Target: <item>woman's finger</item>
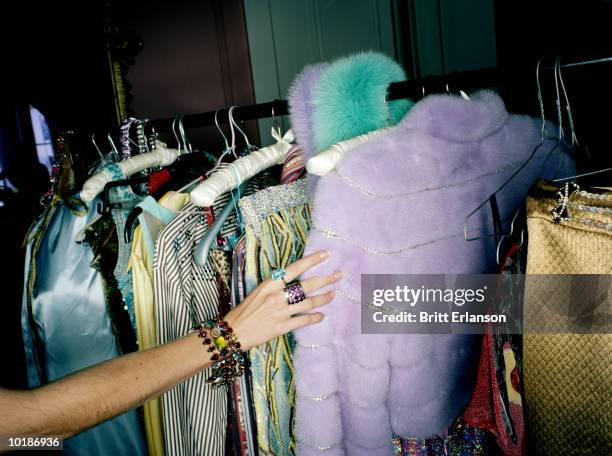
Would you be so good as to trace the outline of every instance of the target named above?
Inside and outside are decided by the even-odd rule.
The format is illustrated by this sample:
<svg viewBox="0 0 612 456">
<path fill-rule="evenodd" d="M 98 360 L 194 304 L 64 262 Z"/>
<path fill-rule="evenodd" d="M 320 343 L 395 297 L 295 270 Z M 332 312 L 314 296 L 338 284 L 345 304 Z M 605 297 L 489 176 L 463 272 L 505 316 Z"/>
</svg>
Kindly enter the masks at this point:
<svg viewBox="0 0 612 456">
<path fill-rule="evenodd" d="M 302 286 L 303 290 L 306 295 L 323 287 L 334 283 L 341 279 L 343 276 L 342 272 L 338 271 L 330 276 L 320 276 L 307 279 L 300 282 Z M 276 288 L 271 291 L 269 295 L 274 302 L 283 305 L 288 305 L 288 303 L 283 284 L 283 288 Z"/>
<path fill-rule="evenodd" d="M 285 268 L 286 274 L 284 278 L 285 282 L 289 282 L 300 276 L 303 272 L 324 261 L 330 256 L 330 252 L 325 250 L 321 251 L 315 252 L 291 264 Z"/>
<path fill-rule="evenodd" d="M 287 321 L 282 327 L 283 334 L 290 332 L 305 326 L 317 323 L 323 320 L 324 316 L 322 313 L 317 312 L 315 313 L 311 313 L 299 315 L 292 318 Z"/>
<path fill-rule="evenodd" d="M 330 292 L 323 293 L 319 295 L 311 296 L 300 302 L 293 305 L 287 305 L 287 313 L 290 315 L 294 315 L 310 311 L 311 310 L 322 306 L 327 304 L 331 302 L 335 296 L 335 291 L 328 291 Z"/>
<path fill-rule="evenodd" d="M 304 292 L 307 294 L 311 293 L 325 286 L 336 282 L 342 278 L 343 276 L 342 272 L 338 271 L 333 274 L 328 276 L 318 276 L 303 280 L 301 282 Z"/>
</svg>

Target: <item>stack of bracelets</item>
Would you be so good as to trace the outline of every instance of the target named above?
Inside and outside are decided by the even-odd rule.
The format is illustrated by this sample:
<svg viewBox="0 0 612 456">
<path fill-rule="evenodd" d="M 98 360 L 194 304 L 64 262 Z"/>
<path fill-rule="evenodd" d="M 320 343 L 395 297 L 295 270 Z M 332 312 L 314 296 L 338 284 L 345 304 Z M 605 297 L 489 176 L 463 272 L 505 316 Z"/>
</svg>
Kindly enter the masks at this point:
<svg viewBox="0 0 612 456">
<path fill-rule="evenodd" d="M 189 331 L 190 333 L 197 332 L 199 337 L 203 339 L 203 345 L 207 346 L 207 352 L 212 353 L 211 359 L 213 362 L 212 367 L 212 375 L 205 381 L 213 388 L 217 388 L 223 385 L 227 385 L 243 374 L 245 367 L 245 355 L 231 327 L 219 316 L 214 319 L 206 320 L 196 327 Z"/>
<path fill-rule="evenodd" d="M 243 374 L 245 369 L 245 353 L 241 350 L 241 346 L 231 327 L 219 315 L 215 319 L 210 319 L 203 322 L 198 326 L 190 330 L 189 333 L 197 332 L 199 337 L 203 339 L 203 345 L 207 346 L 207 353 L 219 352 L 211 355 L 212 364 L 212 374 L 205 382 L 214 389 L 232 382 Z M 284 278 L 286 273 L 282 267 L 271 271 L 271 280 L 282 280 L 284 284 L 284 295 L 288 305 L 293 305 L 307 299 L 301 282 L 297 279 L 286 283 Z"/>
</svg>

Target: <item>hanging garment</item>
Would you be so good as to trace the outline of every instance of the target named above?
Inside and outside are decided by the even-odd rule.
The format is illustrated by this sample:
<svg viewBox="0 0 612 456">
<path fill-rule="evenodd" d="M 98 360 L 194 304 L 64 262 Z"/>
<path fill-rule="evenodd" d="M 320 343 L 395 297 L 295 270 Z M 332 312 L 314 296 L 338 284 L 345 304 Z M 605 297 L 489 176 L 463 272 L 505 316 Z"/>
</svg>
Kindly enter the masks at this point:
<svg viewBox="0 0 612 456">
<path fill-rule="evenodd" d="M 500 330 L 488 324 L 487 331 L 483 338 L 476 386 L 469 404 L 461 417 L 468 425 L 488 430 L 495 436 L 498 447 L 505 456 L 522 456 L 526 454 L 526 446 L 523 403 L 521 395 L 524 389 L 521 382 L 523 377 L 522 364 L 522 336 L 509 330 Z M 518 295 L 517 290 L 523 290 L 522 275 L 525 269 L 524 253 L 519 244 L 512 244 L 501 262 L 500 279 L 500 290 L 497 294 L 499 300 L 494 313 L 509 315 L 519 315 L 523 297 Z"/>
<path fill-rule="evenodd" d="M 87 226 L 83 232 L 79 234 L 81 240 L 90 246 L 94 256 L 91 266 L 99 272 L 101 276 L 108 313 L 117 342 L 120 354 L 130 353 L 138 350 L 136 335 L 127 306 L 124 301 L 114 273 L 117 262 L 119 249 L 118 230 L 110 212 L 101 216 L 94 222 Z"/>
<path fill-rule="evenodd" d="M 246 368 L 245 372 L 229 391 L 229 401 L 233 414 L 233 434 L 232 439 L 235 443 L 235 454 L 246 456 L 258 453 L 256 425 L 254 415 L 252 395 L 253 388 L 250 369 Z M 231 278 L 231 307 L 237 306 L 246 296 L 245 285 L 245 236 L 243 235 L 235 244 L 232 257 Z M 296 144 L 287 152 L 281 172 L 280 184 L 287 184 L 295 181 L 305 174 L 305 169 L 300 146 Z"/>
<path fill-rule="evenodd" d="M 229 402 L 233 409 L 234 424 L 232 429 L 234 433 L 233 440 L 237 441 L 235 454 L 241 456 L 258 455 L 256 428 L 252 397 L 252 384 L 250 370 L 247 368 L 239 379 L 229 388 Z M 243 234 L 235 245 L 232 260 L 231 299 L 231 306 L 236 307 L 246 296 L 244 275 L 245 259 L 245 238 Z"/>
<path fill-rule="evenodd" d="M 189 202 L 181 211 L 158 235 L 153 266 L 154 274 L 154 290 L 157 324 L 158 342 L 162 344 L 185 336 L 189 330 L 205 319 L 213 318 L 218 314 L 219 292 L 216 274 L 209 257 L 205 266 L 200 268 L 194 260 L 194 250 L 209 226 L 205 211 Z M 201 455 L 220 456 L 224 454 L 227 422 L 227 388 L 212 389 L 204 382 L 212 374 L 209 368 L 162 395 L 162 407 L 166 455 Z M 235 213 L 224 224 L 220 234 L 226 244 L 237 230 Z M 231 199 L 227 192 L 218 199 L 212 209 L 213 213 L 219 213 Z M 246 195 L 256 191 L 261 183 L 252 180 L 247 186 Z"/>
<path fill-rule="evenodd" d="M 304 180 L 264 189 L 252 195 L 241 198 L 239 205 L 245 227 L 245 274 L 246 294 L 250 293 L 259 283 L 270 277 L 272 270 L 285 267 L 302 257 L 310 222 L 310 208 L 306 191 L 306 183 Z M 251 370 L 253 400 L 257 425 L 259 455 L 294 455 L 296 450 L 293 428 L 295 393 L 292 358 L 295 345 L 294 334 L 290 333 L 249 350 Z"/>
<path fill-rule="evenodd" d="M 526 160 L 540 141 L 540 127 L 536 119 L 508 114 L 499 95 L 485 90 L 471 96 L 471 100 L 449 95 L 432 95 L 417 103 L 395 127 L 350 151 L 332 172 L 318 179 L 312 201 L 312 225 L 304 255 L 323 249 L 333 252 L 330 259 L 306 272 L 302 278 L 325 275 L 341 269 L 346 277 L 335 287 L 337 294 L 333 302 L 320 310 L 327 315 L 323 322 L 296 331 L 297 345 L 294 361 L 297 397 L 296 428 L 299 455 L 319 454 L 323 448 L 328 455 L 350 454 L 387 455 L 392 453 L 391 439 L 395 437 L 425 439 L 444 434 L 470 399 L 474 384 L 481 336 L 465 335 L 360 335 L 360 275 L 366 273 L 428 274 L 483 273 L 495 271 L 495 244 L 487 237 L 470 243 L 463 240 L 463 222 L 466 215 L 497 188 Z M 504 221 L 524 198 L 525 190 L 543 168 L 551 143 L 545 143 L 525 169 L 497 195 Z M 335 118 L 351 111 L 355 95 L 328 91 L 327 70 L 322 70 L 313 90 L 318 104 L 326 104 L 329 125 L 326 134 L 336 130 L 338 141 L 346 135 Z M 471 219 L 470 234 L 486 235 L 491 222 L 489 213 L 483 210 Z M 305 145 L 298 132 L 308 130 L 297 126 L 302 118 L 291 118 L 301 147 Z M 312 144 L 317 135 L 317 121 L 305 142 Z M 552 175 L 559 166 L 550 159 L 546 171 Z M 316 105 L 311 116 L 322 122 Z M 303 93 L 295 85 L 292 95 Z M 319 145 L 304 155 L 317 153 Z"/>
<path fill-rule="evenodd" d="M 176 216 L 176 212 L 182 208 L 188 201 L 188 195 L 175 192 L 169 192 L 161 198 L 159 202 L 149 196 L 137 205 L 144 210 L 139 216 L 140 225 L 134 230 L 129 268 L 132 275 L 134 307 L 139 350 L 144 350 L 157 346 L 156 319 L 154 301 L 153 272 L 154 243 L 160 231 Z M 145 430 L 149 456 L 161 456 L 165 455 L 163 428 L 161 408 L 161 400 L 156 398 L 143 405 Z"/>
<path fill-rule="evenodd" d="M 111 359 L 119 355 L 118 347 L 107 312 L 101 274 L 91 266 L 94 256 L 88 244 L 74 242 L 97 216 L 95 200 L 84 212 L 75 212 L 62 202 L 56 202 L 47 223 L 39 223 L 39 231 L 34 230 L 27 246 L 26 280 L 22 310 L 22 325 L 27 358 L 29 386 L 35 387 L 98 363 Z M 125 454 L 146 455 L 146 446 L 136 411 L 132 410 L 64 441 L 64 453 L 76 455 L 95 454 Z M 34 349 L 29 343 L 35 343 L 38 347 L 38 359 L 41 371 L 32 371 Z"/>
<path fill-rule="evenodd" d="M 303 162 L 301 147 L 298 145 L 294 145 L 286 154 L 281 173 L 280 183 L 284 184 L 296 181 L 306 173 L 304 161 Z"/>
<path fill-rule="evenodd" d="M 557 282 L 554 291 L 547 285 L 550 281 L 529 280 L 528 276 L 525 293 L 524 316 L 526 334 L 523 341 L 525 393 L 530 454 L 597 455 L 612 454 L 612 334 L 574 334 L 567 331 L 568 315 L 559 310 L 569 296 L 570 314 L 597 325 L 603 325 L 610 321 L 612 289 L 599 290 L 605 297 L 600 308 L 586 308 L 588 290 L 580 289 L 569 276 Z M 527 202 L 529 245 L 527 260 L 527 274 L 612 274 L 612 189 L 579 187 L 572 183 L 562 184 L 540 181 L 531 188 Z M 546 328 L 551 334 L 528 334 L 530 322 L 547 322 Z M 570 199 L 564 204 L 565 190 Z"/>
<path fill-rule="evenodd" d="M 131 244 L 125 240 L 124 234 L 127 218 L 136 205 L 141 202 L 143 198 L 135 194 L 129 185 L 111 187 L 108 193 L 110 202 L 120 204 L 120 208 L 112 208 L 111 213 L 117 232 L 117 240 L 118 244 L 116 265 L 114 270 L 114 274 L 116 279 L 118 288 L 122 295 L 124 303 L 129 314 L 132 327 L 136 330 L 136 319 L 135 315 L 133 294 L 132 275 L 128 268 L 129 259 L 131 254 Z M 104 168 L 112 177 L 113 182 L 127 178 L 117 163 L 113 163 Z"/>
</svg>

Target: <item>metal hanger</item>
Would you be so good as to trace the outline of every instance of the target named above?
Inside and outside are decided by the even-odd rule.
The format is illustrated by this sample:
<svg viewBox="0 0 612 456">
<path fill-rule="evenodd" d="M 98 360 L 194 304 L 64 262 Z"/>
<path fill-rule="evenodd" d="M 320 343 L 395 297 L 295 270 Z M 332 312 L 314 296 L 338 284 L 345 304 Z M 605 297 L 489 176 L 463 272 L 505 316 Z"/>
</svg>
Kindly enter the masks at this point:
<svg viewBox="0 0 612 456">
<path fill-rule="evenodd" d="M 217 119 L 217 115 L 219 110 L 215 111 L 215 124 L 217 129 L 223 138 L 226 146 L 214 167 L 179 189 L 177 192 L 180 193 L 190 190 L 194 187 L 193 186 L 201 182 L 216 169 L 218 168 L 224 156 L 230 151 L 228 142 L 227 138 L 220 127 Z"/>
<path fill-rule="evenodd" d="M 227 138 L 219 125 L 217 116 L 218 114 L 218 109 L 215 113 L 214 119 L 216 127 L 222 136 L 224 140 L 225 144 L 225 149 L 221 154 L 215 166 L 210 170 L 205 173 L 205 176 L 208 176 L 218 169 L 224 157 L 229 154 L 233 152 L 236 159 L 235 153 L 230 147 Z"/>
<path fill-rule="evenodd" d="M 111 146 L 112 150 L 116 157 L 120 157 L 120 153 L 115 144 L 110 133 L 110 131 L 107 135 L 107 138 Z"/>
<path fill-rule="evenodd" d="M 273 126 L 279 133 L 282 138 L 283 134 L 282 128 L 278 119 L 275 115 L 275 104 L 278 100 L 275 99 L 271 107 L 271 113 L 273 125 Z"/>
<path fill-rule="evenodd" d="M 543 59 L 539 59 L 536 66 L 536 79 L 538 90 L 538 99 L 540 107 L 542 121 L 541 138 L 540 144 L 536 145 L 532 152 L 525 162 L 508 178 L 486 199 L 476 207 L 476 208 L 466 215 L 464 223 L 464 239 L 467 241 L 473 241 L 491 237 L 491 235 L 478 236 L 470 238 L 468 236 L 468 227 L 469 219 L 487 204 L 490 202 L 491 198 L 501 191 L 504 187 L 530 163 L 535 156 L 537 152 L 544 144 L 545 137 L 548 137 L 546 127 L 546 123 L 543 100 L 539 77 L 540 66 Z M 556 147 L 549 152 L 550 154 Z"/>
<path fill-rule="evenodd" d="M 172 123 L 172 127 L 171 127 L 173 135 L 175 139 L 177 144 L 178 154 L 180 157 L 182 149 L 182 145 L 181 140 L 180 140 L 176 130 L 176 124 L 178 120 L 178 116 L 173 119 Z"/>
<path fill-rule="evenodd" d="M 191 144 L 187 138 L 183 124 L 183 115 L 176 117 L 173 123 L 172 128 L 178 146 L 179 154 L 175 163 L 192 153 L 192 148 Z M 143 211 L 141 207 L 138 206 L 133 208 L 126 219 L 124 230 L 124 238 L 127 243 L 131 242 L 133 228 L 139 216 Z M 165 185 L 156 191 L 160 194 L 158 196 L 151 194 L 156 200 L 169 190 L 168 185 Z M 181 149 L 185 151 L 185 153 L 181 153 Z"/>
<path fill-rule="evenodd" d="M 509 239 L 513 237 L 514 233 L 514 226 L 517 219 L 522 209 L 519 209 L 515 214 L 512 219 L 510 227 L 510 232 L 507 234 L 502 234 L 496 248 L 496 261 L 499 266 L 500 264 L 500 252 L 504 239 Z M 519 248 L 523 246 L 524 242 L 524 228 L 521 228 L 520 235 L 520 242 L 518 246 Z"/>
<path fill-rule="evenodd" d="M 563 93 L 565 98 L 566 104 L 565 104 L 567 113 L 568 121 L 570 125 L 572 142 L 572 146 L 576 145 L 577 147 L 579 144 L 575 130 L 574 122 L 568 95 L 563 79 L 561 72 L 561 68 L 559 63 L 557 70 Z M 573 180 L 589 176 L 596 175 L 612 171 L 612 167 L 606 168 L 590 172 L 578 174 L 573 176 L 556 179 L 555 178 L 554 182 L 564 182 L 569 180 Z"/>
<path fill-rule="evenodd" d="M 565 88 L 562 93 L 559 90 L 560 82 L 561 80 L 561 87 L 564 87 L 560 72 L 561 66 L 561 59 L 557 57 L 553 69 L 555 88 L 555 104 L 557 108 L 557 121 L 559 128 L 557 138 L 550 137 L 546 128 L 543 129 L 548 139 L 556 140 L 557 141 L 547 155 L 540 169 L 539 174 L 542 175 L 550 158 L 553 154 L 560 146 L 564 146 L 565 151 L 571 153 L 578 144 L 572 126 L 572 139 L 571 143 L 567 141 L 564 128 L 564 121 L 562 111 L 562 103 L 561 96 L 564 95 L 565 101 L 565 105 L 567 106 L 569 102 Z M 554 175 L 556 177 L 558 175 L 565 158 L 565 154 L 560 154 L 557 167 L 557 170 Z M 573 126 L 573 119 L 569 124 Z M 541 98 L 541 93 L 538 94 Z"/>
<path fill-rule="evenodd" d="M 97 151 L 100 158 L 100 161 L 104 159 L 104 155 L 101 151 L 95 140 L 95 134 L 96 133 L 92 132 L 91 137 L 91 141 Z"/>
<path fill-rule="evenodd" d="M 101 167 L 105 166 L 107 164 L 115 162 L 119 160 L 119 156 L 116 152 L 115 153 L 116 149 L 111 150 L 111 152 L 104 154 L 98 145 L 95 139 L 95 133 L 92 132 L 90 139 L 100 158 L 91 165 L 88 171 L 87 175 L 90 176 L 94 173 Z M 111 144 L 114 148 L 114 144 L 113 144 L 109 134 L 108 136 Z"/>
<path fill-rule="evenodd" d="M 178 119 L 178 127 L 181 139 L 182 139 L 184 147 L 185 153 L 191 153 L 193 152 L 193 148 L 186 135 L 183 123 L 183 119 L 184 115 L 180 115 Z"/>
<path fill-rule="evenodd" d="M 216 241 L 217 237 L 223 226 L 232 213 L 237 213 L 237 221 L 239 232 L 242 228 L 242 223 L 240 219 L 240 213 L 237 205 L 237 201 L 246 188 L 246 182 L 241 182 L 241 177 L 231 162 L 228 166 L 236 173 L 236 179 L 238 183 L 237 189 L 230 192 L 231 199 L 217 216 L 214 221 L 196 247 L 194 254 L 194 258 L 197 264 L 203 266 L 206 262 L 211 250 L 217 250 L 230 251 L 234 249 L 231 241 L 220 246 Z M 230 149 L 235 150 L 235 137 L 233 114 L 233 105 L 228 111 L 229 122 L 232 141 Z"/>
<path fill-rule="evenodd" d="M 234 127 L 240 132 L 244 139 L 246 147 L 246 153 L 249 153 L 254 150 L 257 149 L 256 146 L 252 145 L 249 140 L 246 134 L 240 127 L 236 121 L 233 116 L 233 111 L 237 106 L 233 106 L 229 108 L 228 114 L 230 121 L 230 126 L 232 137 L 232 143 L 233 145 L 235 140 L 235 136 Z M 274 119 L 274 106 L 272 106 L 272 115 Z"/>
</svg>

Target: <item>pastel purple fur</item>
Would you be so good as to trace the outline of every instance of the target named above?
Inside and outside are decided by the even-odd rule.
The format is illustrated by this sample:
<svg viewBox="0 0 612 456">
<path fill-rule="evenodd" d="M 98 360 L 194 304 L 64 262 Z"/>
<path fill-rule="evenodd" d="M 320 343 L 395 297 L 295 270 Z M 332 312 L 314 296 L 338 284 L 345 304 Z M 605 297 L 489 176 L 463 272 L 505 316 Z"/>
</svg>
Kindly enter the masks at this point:
<svg viewBox="0 0 612 456">
<path fill-rule="evenodd" d="M 391 437 L 396 436 L 424 438 L 442 434 L 470 399 L 474 384 L 479 342 L 478 336 L 442 335 L 360 335 L 360 274 L 367 273 L 496 273 L 494 241 L 490 238 L 467 243 L 463 238 L 464 217 L 503 183 L 528 157 L 540 140 L 540 125 L 537 119 L 508 114 L 499 95 L 483 90 L 467 100 L 457 96 L 432 95 L 417 103 L 397 126 L 346 154 L 335 170 L 318 180 L 312 203 L 313 222 L 304 255 L 324 248 L 333 252 L 330 259 L 305 273 L 303 279 L 342 270 L 346 277 L 338 284 L 336 299 L 321 310 L 326 316 L 324 322 L 296 331 L 297 346 L 294 362 L 297 389 L 296 431 L 300 455 L 323 454 L 316 447 L 329 447 L 325 455 L 392 455 Z M 557 154 L 542 169 L 552 142 L 547 141 L 527 167 L 498 194 L 498 202 L 506 227 L 515 210 L 523 203 L 530 185 L 537 177 L 550 177 L 557 171 Z M 295 82 L 290 97 L 294 132 L 307 154 L 312 150 L 311 109 L 307 99 L 313 88 L 302 91 Z M 491 231 L 491 218 L 488 206 L 470 220 L 471 235 Z M 358 245 L 383 251 L 403 249 L 399 254 L 377 255 L 364 251 Z M 318 230 L 328 228 L 349 241 L 325 238 Z M 567 174 L 574 172 L 572 163 L 565 169 Z M 309 82 L 315 84 L 314 69 Z M 315 396 L 328 398 L 316 401 Z"/>
<path fill-rule="evenodd" d="M 314 109 L 312 101 L 314 88 L 324 70 L 329 67 L 329 63 L 320 63 L 306 66 L 297 76 L 290 87 L 288 93 L 288 99 L 292 129 L 295 135 L 297 143 L 301 146 L 302 156 L 304 163 L 310 158 L 316 154 L 314 147 L 312 130 L 313 110 Z M 308 193 L 312 196 L 318 180 L 318 176 L 309 173 L 306 177 L 307 181 Z"/>
<path fill-rule="evenodd" d="M 297 76 L 290 86 L 288 93 L 288 98 L 292 128 L 296 137 L 297 141 L 301 145 L 302 154 L 305 160 L 312 157 L 315 153 L 313 142 L 312 122 L 313 116 L 312 92 L 321 75 L 322 71 L 330 66 L 325 62 L 306 66 Z"/>
</svg>

